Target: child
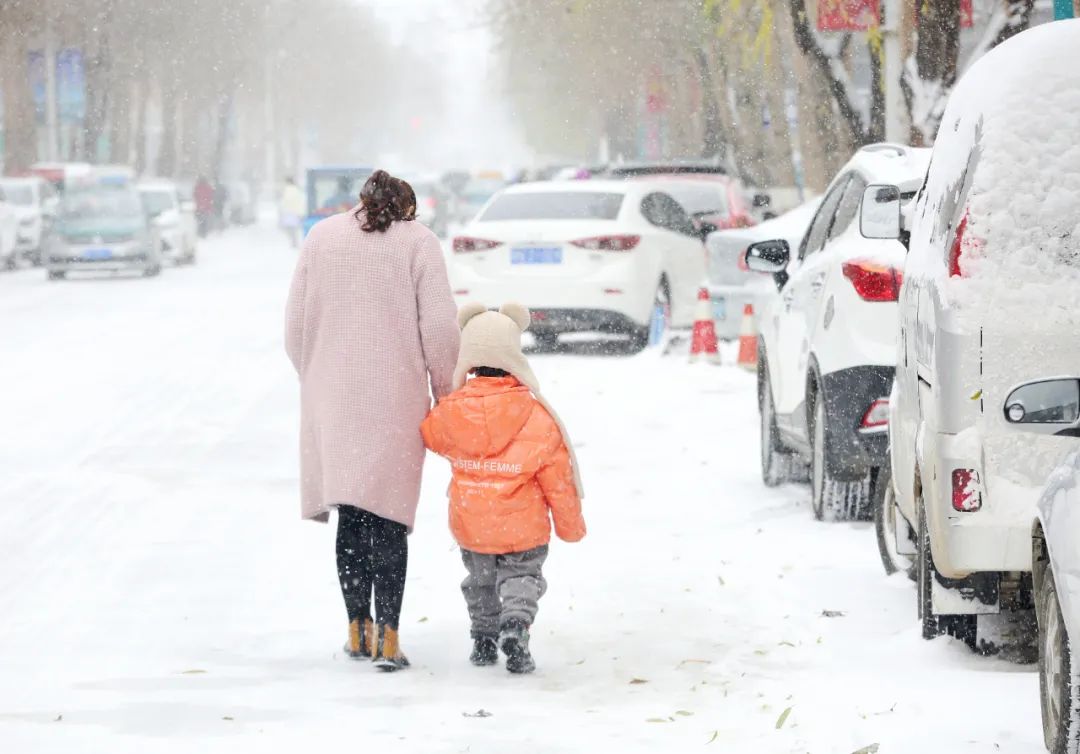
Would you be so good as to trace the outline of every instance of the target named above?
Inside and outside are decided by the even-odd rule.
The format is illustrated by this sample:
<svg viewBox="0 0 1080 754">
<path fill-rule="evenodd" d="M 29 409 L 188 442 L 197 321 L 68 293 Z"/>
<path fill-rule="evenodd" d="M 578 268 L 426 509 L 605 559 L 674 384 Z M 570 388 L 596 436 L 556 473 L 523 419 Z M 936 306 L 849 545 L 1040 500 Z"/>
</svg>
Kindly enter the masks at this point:
<svg viewBox="0 0 1080 754">
<path fill-rule="evenodd" d="M 450 525 L 469 573 L 462 586 L 470 617 L 474 647 L 469 661 L 480 667 L 497 663 L 499 647 L 507 656 L 506 668 L 513 673 L 528 673 L 536 668 L 529 650 L 529 632 L 546 586 L 541 569 L 548 552 L 553 516 L 556 534 L 567 543 L 581 540 L 586 532 L 581 510 L 582 488 L 573 449 L 556 414 L 541 397 L 538 382 L 521 350 L 520 337 L 531 321 L 526 307 L 506 303 L 499 312 L 488 311 L 481 304 L 468 304 L 458 314 L 462 343 L 454 380 L 455 391 L 443 399 L 421 425 L 426 447 L 452 461 L 453 479 L 450 488 Z M 475 376 L 465 384 L 469 372 Z"/>
</svg>

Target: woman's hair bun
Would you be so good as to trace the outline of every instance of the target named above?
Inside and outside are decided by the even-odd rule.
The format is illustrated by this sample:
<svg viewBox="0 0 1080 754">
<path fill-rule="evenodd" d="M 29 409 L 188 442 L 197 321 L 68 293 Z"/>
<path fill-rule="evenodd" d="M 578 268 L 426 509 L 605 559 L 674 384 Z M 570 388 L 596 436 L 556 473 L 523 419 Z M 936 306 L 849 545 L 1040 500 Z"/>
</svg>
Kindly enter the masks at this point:
<svg viewBox="0 0 1080 754">
<path fill-rule="evenodd" d="M 407 182 L 391 175 L 384 170 L 378 169 L 366 181 L 360 193 L 361 208 L 356 212 L 356 217 L 363 222 L 362 229 L 367 232 L 386 231 L 394 221 L 410 221 L 415 219 L 416 207 L 416 199 L 414 189 Z"/>
</svg>

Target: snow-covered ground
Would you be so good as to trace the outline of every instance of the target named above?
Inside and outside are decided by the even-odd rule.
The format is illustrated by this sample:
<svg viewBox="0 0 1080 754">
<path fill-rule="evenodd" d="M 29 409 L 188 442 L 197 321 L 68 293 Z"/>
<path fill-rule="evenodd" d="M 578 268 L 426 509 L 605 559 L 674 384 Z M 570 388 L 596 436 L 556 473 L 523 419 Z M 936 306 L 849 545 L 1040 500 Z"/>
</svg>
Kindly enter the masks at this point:
<svg viewBox="0 0 1080 754">
<path fill-rule="evenodd" d="M 204 244 L 198 267 L 167 270 L 161 278 L 47 283 L 43 271 L 0 274 L 0 752 L 498 752 L 856 752 L 1011 752 L 1043 752 L 1035 667 L 978 657 L 950 638 L 925 643 L 919 636 L 910 581 L 882 576 L 870 525 L 814 523 L 804 486 L 769 491 L 759 483 L 754 377 L 732 367 L 689 366 L 683 358 L 594 356 L 587 352 L 534 357 L 535 370 L 576 438 L 586 480 L 589 535 L 580 545 L 554 544 L 547 571 L 550 585 L 533 636 L 539 671 L 529 678 L 469 666 L 466 611 L 457 587 L 464 572 L 445 524 L 446 467 L 438 458 L 429 461 L 418 528 L 413 538 L 402 638 L 415 668 L 389 677 L 341 656 L 346 625 L 334 574 L 333 527 L 299 521 L 296 460 L 297 387 L 281 346 L 282 310 L 294 255 L 271 228 L 236 230 Z"/>
</svg>

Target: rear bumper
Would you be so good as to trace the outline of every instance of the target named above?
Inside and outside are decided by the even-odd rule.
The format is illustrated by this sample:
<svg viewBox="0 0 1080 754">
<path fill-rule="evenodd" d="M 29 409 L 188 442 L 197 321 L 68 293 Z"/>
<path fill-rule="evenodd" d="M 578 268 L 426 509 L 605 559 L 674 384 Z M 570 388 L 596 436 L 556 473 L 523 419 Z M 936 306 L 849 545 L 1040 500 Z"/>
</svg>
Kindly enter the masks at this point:
<svg viewBox="0 0 1080 754">
<path fill-rule="evenodd" d="M 827 458 L 830 474 L 838 479 L 853 481 L 864 478 L 872 468 L 880 467 L 889 463 L 887 427 L 861 432 L 861 423 L 866 412 L 874 401 L 889 397 L 895 372 L 894 367 L 872 366 L 858 366 L 831 373 L 821 377 L 829 428 L 826 438 Z"/>
<path fill-rule="evenodd" d="M 640 325 L 624 314 L 614 311 L 590 309 L 541 309 L 531 309 L 532 319 L 531 331 L 540 334 L 551 333 L 555 334 L 585 332 L 623 333 L 630 334 L 640 329 Z"/>
<path fill-rule="evenodd" d="M 992 497 L 984 485 L 981 491 L 984 503 L 980 511 L 958 512 L 952 508 L 952 470 L 965 468 L 974 469 L 985 479 L 985 474 L 979 459 L 981 448 L 961 435 L 935 433 L 932 438 L 933 449 L 927 447 L 927 455 L 935 459 L 923 471 L 924 498 L 935 566 L 942 575 L 952 578 L 961 578 L 975 572 L 1031 571 L 1031 523 L 1037 515 L 1037 491 L 1024 498 L 1023 490 L 1004 485 L 995 486 L 997 494 Z"/>
<path fill-rule="evenodd" d="M 101 260 L 89 260 L 77 257 L 65 257 L 49 256 L 45 263 L 49 271 L 120 271 L 134 269 L 146 269 L 153 266 L 155 262 L 150 254 L 144 252 Z"/>
</svg>

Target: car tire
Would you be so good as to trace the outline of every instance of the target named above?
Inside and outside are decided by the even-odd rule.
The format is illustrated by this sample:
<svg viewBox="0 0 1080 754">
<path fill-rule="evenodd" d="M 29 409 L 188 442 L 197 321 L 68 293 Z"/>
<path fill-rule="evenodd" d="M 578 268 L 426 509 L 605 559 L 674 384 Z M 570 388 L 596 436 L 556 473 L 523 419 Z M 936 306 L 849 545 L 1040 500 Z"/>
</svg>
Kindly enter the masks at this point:
<svg viewBox="0 0 1080 754">
<path fill-rule="evenodd" d="M 61 270 L 50 270 L 47 274 L 47 279 L 50 281 L 57 281 L 65 279 L 66 275 L 66 272 Z"/>
<path fill-rule="evenodd" d="M 156 264 L 153 266 L 149 267 L 144 270 L 144 277 L 150 278 L 159 276 L 162 271 L 162 267 L 160 264 Z"/>
<path fill-rule="evenodd" d="M 891 468 L 887 463 L 878 470 L 874 486 L 873 513 L 876 537 L 880 556 L 886 574 L 891 575 L 898 572 L 905 572 L 911 580 L 915 580 L 915 560 L 909 556 L 900 554 L 896 548 L 897 536 L 896 525 L 897 517 L 895 489 L 892 483 Z M 904 529 L 909 529 L 905 523 Z"/>
<path fill-rule="evenodd" d="M 17 255 L 13 253 L 12 255 L 8 257 L 5 261 L 4 266 L 7 270 L 14 270 L 18 268 L 18 262 Z"/>
<path fill-rule="evenodd" d="M 760 448 L 760 464 L 763 483 L 768 487 L 776 487 L 791 480 L 794 456 L 781 445 L 775 415 L 775 405 L 772 396 L 767 364 L 763 358 L 758 360 L 759 386 Z"/>
<path fill-rule="evenodd" d="M 537 350 L 542 353 L 550 353 L 554 352 L 558 349 L 559 341 L 558 333 L 546 331 L 534 333 Z"/>
<path fill-rule="evenodd" d="M 1080 678 L 1072 662 L 1070 641 L 1061 611 L 1053 572 L 1046 560 L 1036 565 L 1043 570 L 1036 596 L 1036 612 L 1038 623 L 1038 659 L 1040 690 L 1040 700 L 1045 746 L 1051 754 L 1080 754 Z"/>
<path fill-rule="evenodd" d="M 828 470 L 825 436 L 828 429 L 824 397 L 819 394 L 814 401 L 814 411 L 811 429 L 811 499 L 814 516 L 818 520 L 863 520 L 869 517 L 871 502 L 869 473 L 863 480 L 843 481 L 833 479 Z"/>
</svg>

